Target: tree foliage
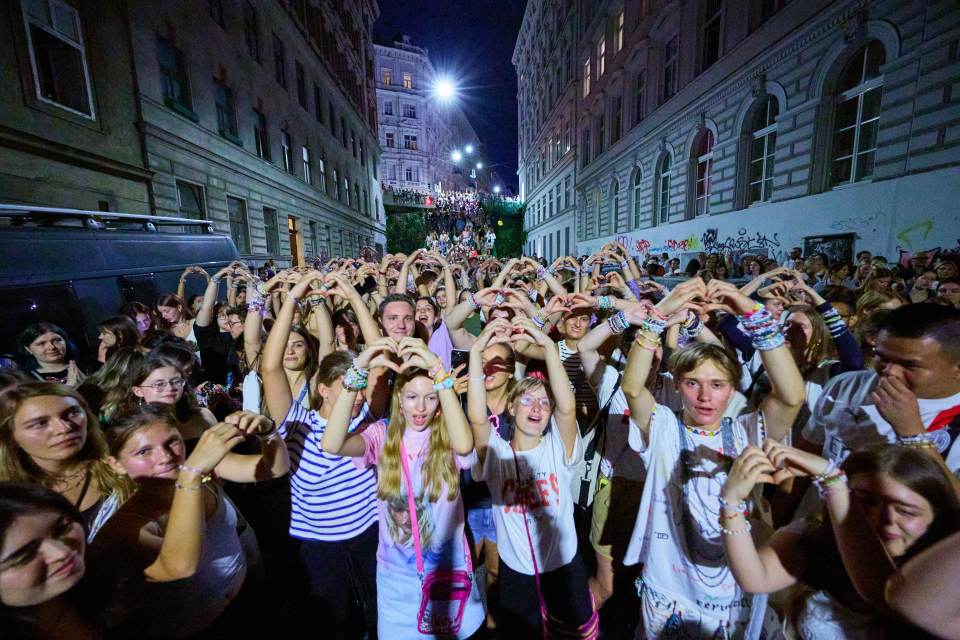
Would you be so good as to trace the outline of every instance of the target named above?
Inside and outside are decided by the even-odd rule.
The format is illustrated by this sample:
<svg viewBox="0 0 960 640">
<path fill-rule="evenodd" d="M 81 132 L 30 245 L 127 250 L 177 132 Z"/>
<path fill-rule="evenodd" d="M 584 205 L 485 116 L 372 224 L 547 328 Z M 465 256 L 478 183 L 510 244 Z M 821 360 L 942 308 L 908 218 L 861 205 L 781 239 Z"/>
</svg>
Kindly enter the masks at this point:
<svg viewBox="0 0 960 640">
<path fill-rule="evenodd" d="M 486 216 L 487 223 L 494 227 L 497 236 L 495 252 L 498 258 L 509 258 L 521 256 L 526 242 L 526 233 L 523 227 L 523 222 L 525 206 L 511 200 L 507 200 L 497 197 L 489 197 L 483 199 L 482 203 Z"/>
<path fill-rule="evenodd" d="M 419 211 L 391 214 L 387 215 L 387 225 L 386 232 L 388 253 L 401 253 L 410 254 L 415 250 L 424 246 L 424 242 L 427 235 L 427 231 L 423 213 Z"/>
</svg>

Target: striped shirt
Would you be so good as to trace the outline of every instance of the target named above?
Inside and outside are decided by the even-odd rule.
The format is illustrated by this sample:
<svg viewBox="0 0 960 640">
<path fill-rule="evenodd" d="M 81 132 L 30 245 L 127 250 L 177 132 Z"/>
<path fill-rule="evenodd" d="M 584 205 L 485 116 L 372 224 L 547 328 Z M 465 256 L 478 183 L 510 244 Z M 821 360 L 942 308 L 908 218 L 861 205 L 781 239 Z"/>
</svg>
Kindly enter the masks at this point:
<svg viewBox="0 0 960 640">
<path fill-rule="evenodd" d="M 599 409 L 596 392 L 591 387 L 585 373 L 581 374 L 582 365 L 579 351 L 568 348 L 564 339 L 557 342 L 560 357 L 575 395 L 578 420 L 583 428 L 583 423 L 588 423 Z"/>
<path fill-rule="evenodd" d="M 278 429 L 288 448 L 291 466 L 290 486 L 291 490 L 291 514 L 289 532 L 292 537 L 305 540 L 330 541 L 342 541 L 356 537 L 377 522 L 376 476 L 373 468 L 359 469 L 353 463 L 351 458 L 332 455 L 321 450 L 321 440 L 328 421 L 295 401 Z M 369 422 L 367 405 L 349 426 L 350 433 L 365 428 Z"/>
</svg>

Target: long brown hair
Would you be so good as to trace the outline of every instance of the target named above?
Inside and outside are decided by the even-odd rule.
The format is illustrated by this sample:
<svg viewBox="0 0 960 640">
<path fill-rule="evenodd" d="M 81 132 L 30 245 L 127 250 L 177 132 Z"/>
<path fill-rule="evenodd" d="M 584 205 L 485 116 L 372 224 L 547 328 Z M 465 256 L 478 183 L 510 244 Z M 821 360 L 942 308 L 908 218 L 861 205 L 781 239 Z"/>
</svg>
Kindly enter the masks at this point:
<svg viewBox="0 0 960 640">
<path fill-rule="evenodd" d="M 172 325 L 163 319 L 162 315 L 159 310 L 161 306 L 178 308 L 181 314 L 181 319 L 192 319 L 193 315 L 188 305 L 178 296 L 174 294 L 166 294 L 159 297 L 155 305 L 156 315 L 157 321 L 165 328 L 169 329 Z"/>
<path fill-rule="evenodd" d="M 812 306 L 804 304 L 794 304 L 787 309 L 787 319 L 794 314 L 803 314 L 811 324 L 812 329 L 810 338 L 806 343 L 803 352 L 793 351 L 795 359 L 803 359 L 796 363 L 804 378 L 814 371 L 822 361 L 828 358 L 834 351 L 834 345 L 828 327 L 820 314 Z"/>
<path fill-rule="evenodd" d="M 26 403 L 35 398 L 50 396 L 72 398 L 77 402 L 84 413 L 86 436 L 83 446 L 74 458 L 78 463 L 88 462 L 92 478 L 101 493 L 106 494 L 116 491 L 127 496 L 131 488 L 128 483 L 114 473 L 106 462 L 107 447 L 102 430 L 96 417 L 91 411 L 85 399 L 73 388 L 56 383 L 34 382 L 23 384 L 9 390 L 0 397 L 0 481 L 25 482 L 51 487 L 55 484 L 56 478 L 39 467 L 16 443 L 13 436 L 15 416 Z"/>
<path fill-rule="evenodd" d="M 400 444 L 407 427 L 401 405 L 401 395 L 406 384 L 418 377 L 425 377 L 432 380 L 428 372 L 421 369 L 413 369 L 400 374 L 395 381 L 391 402 L 391 418 L 387 428 L 387 435 L 378 465 L 378 498 L 387 502 L 401 494 L 402 480 Z M 452 502 L 459 494 L 459 473 L 455 464 L 452 446 L 442 413 L 439 410 L 428 426 L 431 431 L 428 456 L 422 467 L 422 484 L 426 498 L 431 502 L 437 502 L 441 497 L 443 485 L 447 485 L 447 500 Z"/>
</svg>

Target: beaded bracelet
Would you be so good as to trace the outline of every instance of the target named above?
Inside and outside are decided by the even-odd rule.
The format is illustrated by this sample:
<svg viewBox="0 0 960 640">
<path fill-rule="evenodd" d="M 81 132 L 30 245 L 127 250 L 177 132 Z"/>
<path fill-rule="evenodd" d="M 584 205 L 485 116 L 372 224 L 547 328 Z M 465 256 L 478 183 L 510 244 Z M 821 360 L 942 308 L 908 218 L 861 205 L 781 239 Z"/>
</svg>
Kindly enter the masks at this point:
<svg viewBox="0 0 960 640">
<path fill-rule="evenodd" d="M 733 537 L 744 535 L 750 533 L 752 526 L 749 521 L 746 521 L 744 528 L 733 530 L 727 529 L 723 527 L 720 527 L 721 532 L 725 535 Z"/>
<path fill-rule="evenodd" d="M 469 292 L 468 301 L 470 305 L 474 311 L 479 310 L 481 306 L 476 300 L 473 292 Z"/>
<path fill-rule="evenodd" d="M 837 473 L 820 481 L 814 481 L 814 485 L 817 489 L 818 493 L 822 497 L 829 494 L 829 491 L 832 486 L 840 483 L 845 484 L 848 479 L 844 471 L 838 471 Z"/>
<path fill-rule="evenodd" d="M 826 467 L 824 471 L 812 477 L 812 482 L 822 482 L 826 480 L 835 474 L 838 469 L 838 467 L 836 463 L 833 459 L 829 459 Z"/>
<path fill-rule="evenodd" d="M 612 308 L 613 306 L 612 302 L 609 296 L 604 295 L 596 298 L 595 307 L 600 310 L 606 310 Z"/>
<path fill-rule="evenodd" d="M 913 435 L 898 437 L 898 444 L 902 446 L 911 447 L 918 447 L 935 446 L 932 436 L 928 433 L 922 433 Z"/>
<path fill-rule="evenodd" d="M 537 279 L 544 279 L 548 272 L 546 268 L 541 265 L 541 266 L 538 267 L 536 271 L 536 275 Z"/>
<path fill-rule="evenodd" d="M 641 320 L 640 329 L 658 336 L 664 332 L 666 328 L 666 322 L 655 318 L 648 317 Z"/>
<path fill-rule="evenodd" d="M 642 348 L 656 352 L 661 346 L 660 337 L 656 335 L 656 339 L 651 338 L 638 331 L 635 337 L 635 343 Z"/>
<path fill-rule="evenodd" d="M 630 266 L 628 261 L 626 260 L 622 260 L 619 264 L 621 269 L 625 271 L 629 269 Z"/>
<path fill-rule="evenodd" d="M 502 305 L 505 301 L 506 300 L 504 296 L 503 295 L 498 293 L 495 298 L 495 305 L 498 306 Z"/>
<path fill-rule="evenodd" d="M 451 389 L 455 386 L 455 382 L 453 378 L 449 376 L 447 376 L 439 382 L 436 382 L 433 386 L 434 390 L 439 391 L 446 389 Z"/>
<path fill-rule="evenodd" d="M 543 329 L 546 325 L 548 315 L 544 309 L 540 309 L 531 319 L 538 328 Z"/>
<path fill-rule="evenodd" d="M 195 486 L 191 486 L 185 485 L 179 482 L 180 481 L 175 481 L 175 488 L 178 489 L 193 491 L 200 490 L 203 485 L 199 484 Z"/>
<path fill-rule="evenodd" d="M 343 387 L 349 391 L 357 392 L 366 388 L 368 384 L 368 372 L 354 365 L 349 368 L 343 377 Z"/>
<path fill-rule="evenodd" d="M 623 332 L 629 325 L 625 317 L 625 313 L 621 311 L 607 319 L 607 325 L 613 335 L 618 335 L 623 333 Z"/>
<path fill-rule="evenodd" d="M 741 513 L 745 513 L 749 511 L 749 507 L 746 501 L 741 500 L 737 505 L 732 505 L 728 502 L 720 495 L 719 500 L 722 507 L 727 509 L 727 510 L 740 512 Z"/>
</svg>

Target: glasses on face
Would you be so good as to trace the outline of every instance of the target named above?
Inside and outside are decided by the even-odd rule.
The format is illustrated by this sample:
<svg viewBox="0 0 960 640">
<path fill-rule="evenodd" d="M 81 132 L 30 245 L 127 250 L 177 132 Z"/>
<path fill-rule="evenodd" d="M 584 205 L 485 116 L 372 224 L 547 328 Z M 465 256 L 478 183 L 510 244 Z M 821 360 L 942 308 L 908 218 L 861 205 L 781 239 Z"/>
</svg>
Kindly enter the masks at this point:
<svg viewBox="0 0 960 640">
<path fill-rule="evenodd" d="M 520 404 L 525 407 L 532 407 L 536 405 L 545 410 L 551 410 L 551 402 L 549 398 L 543 397 L 537 398 L 527 395 L 522 395 L 519 400 Z"/>
<path fill-rule="evenodd" d="M 186 381 L 182 378 L 175 378 L 165 381 L 162 380 L 148 385 L 140 385 L 140 388 L 149 388 L 157 393 L 161 393 L 165 391 L 169 388 L 175 390 L 182 389 Z"/>
</svg>

